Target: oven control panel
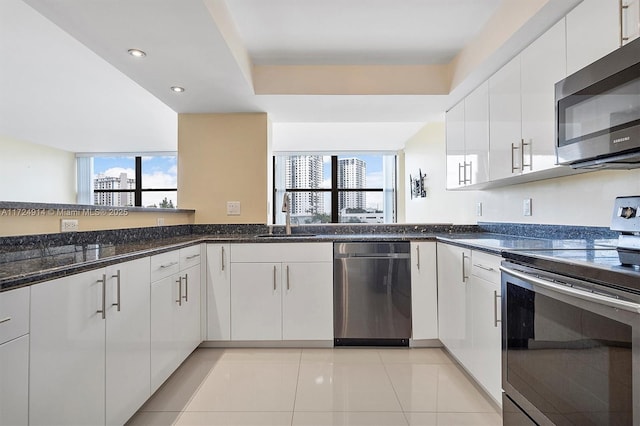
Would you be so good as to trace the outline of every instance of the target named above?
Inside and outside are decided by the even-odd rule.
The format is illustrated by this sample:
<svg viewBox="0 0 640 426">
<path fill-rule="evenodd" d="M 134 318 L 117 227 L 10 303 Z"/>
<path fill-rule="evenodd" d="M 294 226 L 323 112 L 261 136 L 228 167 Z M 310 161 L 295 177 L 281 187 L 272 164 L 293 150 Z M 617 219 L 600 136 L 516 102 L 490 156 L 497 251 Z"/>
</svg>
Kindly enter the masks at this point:
<svg viewBox="0 0 640 426">
<path fill-rule="evenodd" d="M 611 230 L 629 233 L 640 233 L 640 196 L 631 196 L 627 197 L 616 197 L 611 226 Z"/>
</svg>

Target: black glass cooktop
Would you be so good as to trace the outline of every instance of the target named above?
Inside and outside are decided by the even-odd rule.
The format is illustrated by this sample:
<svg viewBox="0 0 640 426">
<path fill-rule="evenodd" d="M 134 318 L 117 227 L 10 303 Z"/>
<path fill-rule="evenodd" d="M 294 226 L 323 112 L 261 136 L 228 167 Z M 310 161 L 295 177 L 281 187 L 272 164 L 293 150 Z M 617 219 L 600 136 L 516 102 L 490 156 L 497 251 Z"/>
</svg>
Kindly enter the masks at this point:
<svg viewBox="0 0 640 426">
<path fill-rule="evenodd" d="M 617 251 L 609 247 L 587 249 L 561 249 L 539 250 L 507 250 L 502 253 L 505 259 L 542 270 L 615 287 L 640 293 L 640 267 L 621 264 Z"/>
</svg>

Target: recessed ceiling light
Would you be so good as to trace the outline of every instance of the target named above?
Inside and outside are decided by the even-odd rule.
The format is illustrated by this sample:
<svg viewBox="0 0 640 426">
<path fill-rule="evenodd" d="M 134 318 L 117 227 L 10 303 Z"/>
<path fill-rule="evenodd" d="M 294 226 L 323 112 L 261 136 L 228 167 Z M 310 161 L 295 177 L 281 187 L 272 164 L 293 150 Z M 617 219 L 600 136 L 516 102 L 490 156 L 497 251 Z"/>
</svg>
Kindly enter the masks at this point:
<svg viewBox="0 0 640 426">
<path fill-rule="evenodd" d="M 143 51 L 138 49 L 129 49 L 128 52 L 131 56 L 133 56 L 137 58 L 141 58 L 146 56 L 146 52 Z"/>
<path fill-rule="evenodd" d="M 185 91 L 185 88 L 178 86 L 172 86 L 170 89 L 175 92 L 180 93 Z"/>
</svg>

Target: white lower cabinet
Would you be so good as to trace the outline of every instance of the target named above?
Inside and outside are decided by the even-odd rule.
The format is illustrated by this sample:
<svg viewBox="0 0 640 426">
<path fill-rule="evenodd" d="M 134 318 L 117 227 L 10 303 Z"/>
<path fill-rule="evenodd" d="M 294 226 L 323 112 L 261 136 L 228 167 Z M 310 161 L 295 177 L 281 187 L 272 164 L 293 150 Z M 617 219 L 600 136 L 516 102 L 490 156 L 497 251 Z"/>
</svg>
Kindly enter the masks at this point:
<svg viewBox="0 0 640 426">
<path fill-rule="evenodd" d="M 163 271 L 172 271 L 177 264 L 185 264 L 180 258 L 182 250 L 151 257 L 151 270 L 152 276 L 162 277 L 151 284 L 151 393 L 155 392 L 160 386 L 201 342 L 200 333 L 200 264 L 196 263 L 189 267 L 164 277 L 168 273 Z M 194 246 L 199 254 L 200 246 Z M 192 258 L 194 263 L 198 258 Z"/>
<path fill-rule="evenodd" d="M 230 269 L 229 264 L 230 244 L 207 244 L 206 249 L 206 287 L 207 307 L 206 318 L 207 330 L 206 334 L 207 340 L 214 341 L 228 341 L 231 339 L 230 292 Z"/>
<path fill-rule="evenodd" d="M 28 424 L 29 348 L 29 302 L 30 288 L 27 287 L 0 293 L 0 425 L 6 425 L 19 426 Z"/>
<path fill-rule="evenodd" d="M 412 312 L 412 340 L 431 339 L 438 339 L 437 279 L 436 256 L 436 242 L 411 242 L 411 290 Z"/>
<path fill-rule="evenodd" d="M 468 369 L 481 385 L 497 403 L 501 401 L 501 320 L 500 306 L 501 284 L 499 267 L 501 257 L 473 250 L 472 255 L 472 269 L 469 288 L 470 309 L 472 346 L 470 362 Z"/>
<path fill-rule="evenodd" d="M 333 340 L 333 282 L 332 243 L 277 243 L 277 247 L 272 244 L 239 244 L 231 246 L 231 262 L 230 266 L 231 288 L 231 339 L 238 341 L 275 340 Z"/>
<path fill-rule="evenodd" d="M 139 408 L 150 395 L 148 370 L 149 365 L 149 258 L 144 258 L 31 286 L 31 319 L 29 424 L 34 425 L 61 425 L 76 424 L 89 425 L 122 424 Z"/>
<path fill-rule="evenodd" d="M 31 325 L 29 423 L 33 425 L 105 425 L 105 363 L 106 347 L 105 332 L 106 322 L 99 310 L 103 310 L 103 290 L 106 284 L 105 269 L 99 269 L 31 286 Z"/>
<path fill-rule="evenodd" d="M 468 326 L 469 322 L 468 315 L 467 287 L 470 274 L 470 268 L 471 250 L 447 244 L 437 243 L 438 287 L 438 327 L 440 340 L 447 348 L 461 363 L 466 364 L 470 356 L 470 336 Z"/>
<path fill-rule="evenodd" d="M 499 405 L 501 402 L 501 337 L 500 314 L 500 257 L 475 250 L 470 250 L 448 244 L 438 243 L 438 279 L 439 327 L 440 339 L 447 349 L 465 368 Z"/>
</svg>

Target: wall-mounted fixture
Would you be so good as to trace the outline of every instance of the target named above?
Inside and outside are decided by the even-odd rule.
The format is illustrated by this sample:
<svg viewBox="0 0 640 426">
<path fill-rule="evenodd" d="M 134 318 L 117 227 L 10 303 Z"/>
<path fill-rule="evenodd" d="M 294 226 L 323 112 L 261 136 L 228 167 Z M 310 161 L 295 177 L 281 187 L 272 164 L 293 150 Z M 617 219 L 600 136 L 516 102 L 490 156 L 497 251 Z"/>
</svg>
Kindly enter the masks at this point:
<svg viewBox="0 0 640 426">
<path fill-rule="evenodd" d="M 426 174 L 422 174 L 420 168 L 417 176 L 413 176 L 410 174 L 411 199 L 416 198 L 426 198 L 426 188 L 425 184 Z"/>
</svg>

